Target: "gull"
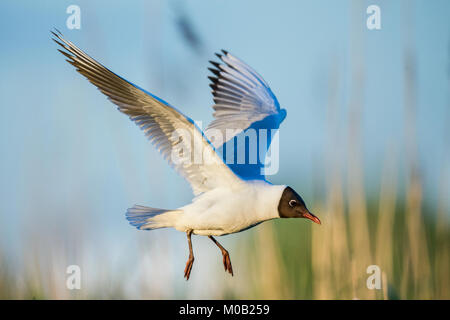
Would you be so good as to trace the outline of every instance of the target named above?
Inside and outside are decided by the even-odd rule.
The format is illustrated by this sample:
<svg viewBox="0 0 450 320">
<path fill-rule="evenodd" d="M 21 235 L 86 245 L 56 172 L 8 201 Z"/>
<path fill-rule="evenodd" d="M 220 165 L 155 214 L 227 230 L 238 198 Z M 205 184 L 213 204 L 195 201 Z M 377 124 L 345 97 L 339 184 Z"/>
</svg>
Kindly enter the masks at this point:
<svg viewBox="0 0 450 320">
<path fill-rule="evenodd" d="M 117 75 L 89 56 L 71 42 L 64 39 L 60 31 L 54 30 L 52 39 L 62 48 L 58 49 L 76 69 L 101 91 L 114 104 L 135 123 L 169 163 L 191 186 L 194 196 L 191 203 L 175 209 L 162 209 L 136 205 L 127 210 L 126 217 L 130 224 L 140 230 L 152 230 L 162 228 L 173 228 L 186 234 L 189 248 L 189 255 L 184 272 L 184 278 L 189 279 L 194 261 L 191 236 L 196 235 L 207 236 L 217 245 L 221 252 L 225 271 L 233 275 L 233 271 L 229 252 L 213 237 L 237 233 L 253 227 L 265 221 L 280 218 L 305 218 L 321 225 L 320 219 L 310 212 L 301 196 L 288 185 L 273 185 L 264 178 L 256 179 L 246 179 L 234 173 L 218 154 L 216 148 L 222 146 L 219 142 L 213 145 L 207 137 L 190 118 L 163 100 Z M 242 132 L 254 124 L 268 119 L 277 128 L 286 115 L 286 111 L 280 108 L 279 104 L 266 82 L 252 69 L 245 63 L 226 51 L 218 55 L 222 63 L 212 62 L 214 67 L 210 69 L 216 77 L 211 77 L 215 106 L 214 119 L 206 131 L 217 130 L 222 131 L 232 127 Z M 201 147 L 202 161 L 192 161 L 192 157 L 181 157 L 186 150 L 191 150 L 193 145 Z"/>
</svg>

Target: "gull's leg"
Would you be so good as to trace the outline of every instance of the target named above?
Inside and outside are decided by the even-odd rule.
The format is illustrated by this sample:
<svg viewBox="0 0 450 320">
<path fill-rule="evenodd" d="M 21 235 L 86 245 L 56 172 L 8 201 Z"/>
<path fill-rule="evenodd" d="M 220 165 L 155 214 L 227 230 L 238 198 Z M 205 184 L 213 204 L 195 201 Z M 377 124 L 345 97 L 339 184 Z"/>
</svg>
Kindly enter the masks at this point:
<svg viewBox="0 0 450 320">
<path fill-rule="evenodd" d="M 191 239 L 192 230 L 188 230 L 190 231 L 187 231 L 187 236 L 189 248 L 189 256 L 184 272 L 184 277 L 187 279 L 185 280 L 189 280 L 191 270 L 194 262 L 194 258 L 192 246 Z"/>
<path fill-rule="evenodd" d="M 219 248 L 220 249 L 223 256 L 223 262 L 225 271 L 227 271 L 233 276 L 232 264 L 231 263 L 230 257 L 228 252 L 216 239 L 211 236 L 208 236 Z"/>
</svg>

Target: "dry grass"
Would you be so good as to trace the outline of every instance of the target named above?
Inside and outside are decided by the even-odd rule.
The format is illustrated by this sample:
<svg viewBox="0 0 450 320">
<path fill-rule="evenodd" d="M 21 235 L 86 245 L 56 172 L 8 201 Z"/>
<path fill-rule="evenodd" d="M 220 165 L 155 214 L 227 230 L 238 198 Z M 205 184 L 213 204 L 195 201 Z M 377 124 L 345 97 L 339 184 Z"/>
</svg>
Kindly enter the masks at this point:
<svg viewBox="0 0 450 320">
<path fill-rule="evenodd" d="M 277 223 L 275 228 L 259 228 L 255 255 L 260 259 L 266 258 L 264 266 L 266 277 L 270 277 L 272 282 L 255 282 L 254 292 L 258 292 L 258 298 L 272 298 L 277 291 L 277 298 L 316 299 L 450 299 L 449 265 L 450 239 L 448 216 L 448 209 L 440 205 L 435 216 L 427 209 L 427 215 L 423 214 L 421 199 L 420 186 L 412 186 L 404 196 L 399 195 L 396 185 L 392 167 L 386 166 L 383 176 L 378 204 L 366 205 L 367 209 L 359 213 L 366 216 L 352 223 L 353 216 L 347 208 L 342 190 L 337 184 L 328 193 L 328 200 L 322 208 L 314 208 L 321 213 L 322 226 L 311 225 L 298 230 L 299 222 L 294 228 L 285 223 Z M 382 290 L 369 290 L 366 286 L 366 280 L 369 276 L 365 270 L 370 265 L 378 265 L 383 273 Z M 311 251 L 308 241 L 295 241 L 294 232 L 311 232 Z M 312 276 L 311 291 L 305 294 L 298 287 L 308 279 L 293 280 Z M 288 256 L 297 254 L 303 251 L 311 252 L 311 259 L 300 261 Z M 275 245 L 266 246 L 269 239 L 274 239 Z M 370 221 L 370 228 L 366 225 L 360 226 L 363 221 Z M 264 274 L 264 270 L 257 270 L 256 274 Z M 274 257 L 281 257 L 273 262 Z"/>
</svg>

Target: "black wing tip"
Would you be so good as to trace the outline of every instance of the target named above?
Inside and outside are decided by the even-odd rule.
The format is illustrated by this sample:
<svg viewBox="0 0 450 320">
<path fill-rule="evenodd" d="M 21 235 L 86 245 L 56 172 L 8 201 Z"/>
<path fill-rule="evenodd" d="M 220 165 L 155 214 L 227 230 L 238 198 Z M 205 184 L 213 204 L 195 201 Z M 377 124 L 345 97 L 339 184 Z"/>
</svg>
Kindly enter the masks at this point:
<svg viewBox="0 0 450 320">
<path fill-rule="evenodd" d="M 61 39 L 57 38 L 59 39 L 52 38 L 53 41 L 59 45 L 59 46 L 63 49 L 67 51 L 63 51 L 59 49 L 56 49 L 67 56 L 65 53 L 68 52 L 70 52 L 70 49 L 63 43 L 59 41 Z M 70 58 L 73 58 L 73 56 L 70 56 Z"/>
<path fill-rule="evenodd" d="M 57 49 L 57 51 L 58 51 L 67 57 L 71 59 L 73 59 L 73 56 L 69 53 L 60 49 Z"/>
<path fill-rule="evenodd" d="M 208 68 L 208 70 L 212 72 L 215 76 L 219 77 L 220 75 L 220 71 L 216 69 L 212 68 Z"/>
<path fill-rule="evenodd" d="M 65 42 L 65 40 L 61 37 L 63 36 L 61 32 L 56 28 L 53 29 L 55 30 L 50 30 L 50 33 L 54 36 L 50 39 L 52 40 L 60 46 L 67 50 L 67 47 L 61 42 Z"/>
<path fill-rule="evenodd" d="M 227 50 L 223 49 L 219 50 L 222 52 L 216 52 L 215 55 L 220 59 L 223 61 L 223 57 L 225 54 L 225 56 L 229 55 L 229 52 Z"/>
<path fill-rule="evenodd" d="M 215 77 L 208 77 L 211 82 L 209 86 L 210 86 L 210 87 L 214 92 L 216 91 L 218 87 L 219 79 Z"/>
<path fill-rule="evenodd" d="M 58 38 L 62 37 L 63 35 L 55 26 L 51 31 L 50 29 L 50 33 L 54 36 Z"/>
<path fill-rule="evenodd" d="M 217 80 L 215 77 L 214 80 L 210 80 L 213 82 L 209 85 L 210 87 L 213 91 L 214 92 L 218 91 L 217 90 Z"/>
<path fill-rule="evenodd" d="M 211 60 L 208 62 L 218 69 L 220 69 L 220 64 L 217 62 Z"/>
</svg>

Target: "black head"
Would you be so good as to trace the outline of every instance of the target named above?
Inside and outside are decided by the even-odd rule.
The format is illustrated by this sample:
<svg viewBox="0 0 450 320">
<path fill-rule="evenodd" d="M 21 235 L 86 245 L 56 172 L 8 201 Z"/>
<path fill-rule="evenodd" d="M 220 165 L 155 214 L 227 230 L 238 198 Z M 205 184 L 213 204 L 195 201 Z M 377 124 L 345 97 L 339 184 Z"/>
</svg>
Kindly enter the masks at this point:
<svg viewBox="0 0 450 320">
<path fill-rule="evenodd" d="M 308 210 L 301 196 L 296 193 L 291 187 L 286 187 L 283 192 L 278 206 L 278 210 L 280 218 L 306 218 L 311 220 L 316 223 L 321 224 L 320 220 Z"/>
</svg>

